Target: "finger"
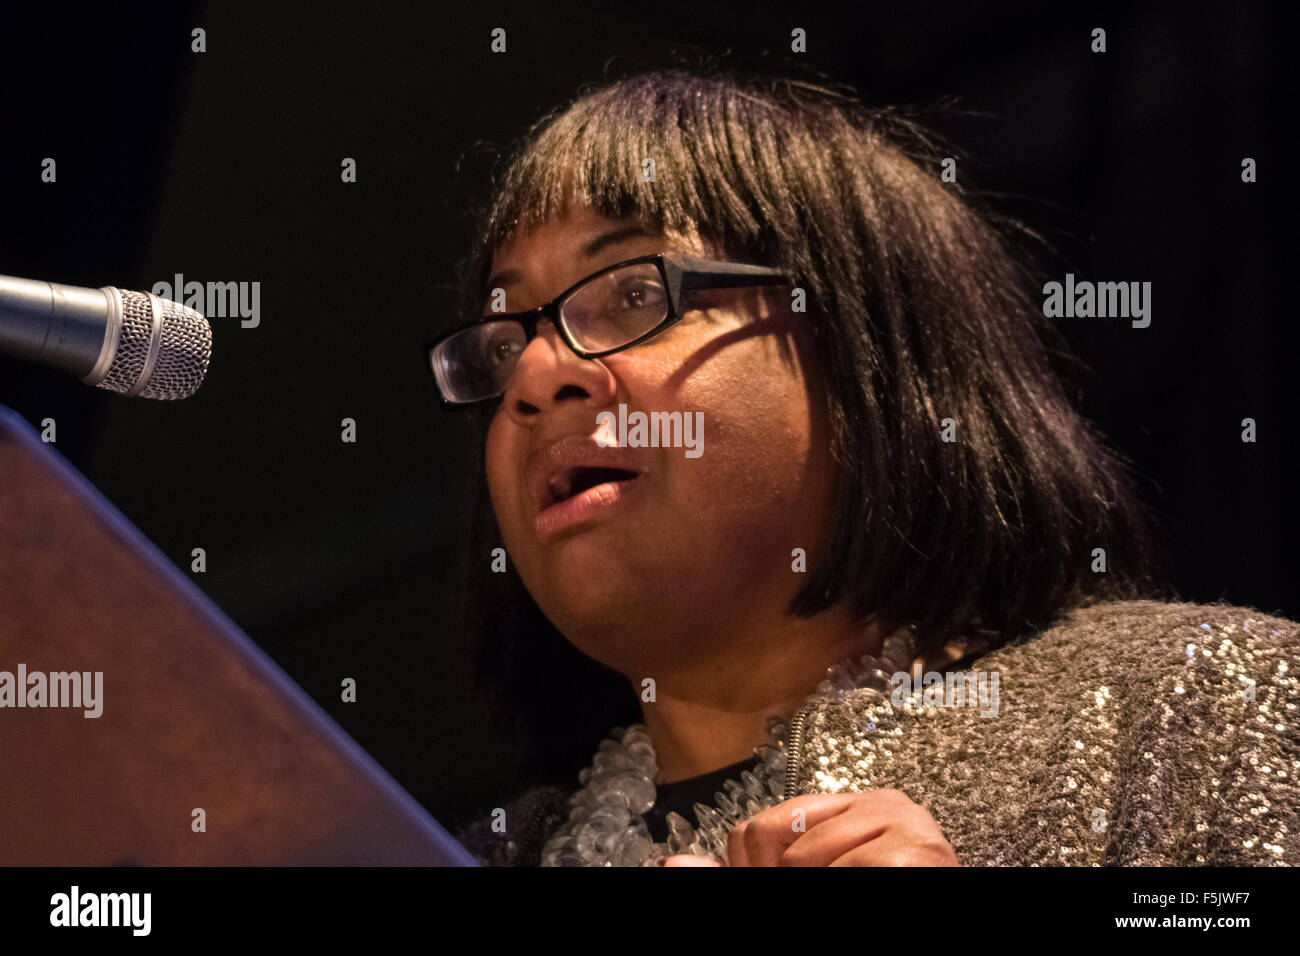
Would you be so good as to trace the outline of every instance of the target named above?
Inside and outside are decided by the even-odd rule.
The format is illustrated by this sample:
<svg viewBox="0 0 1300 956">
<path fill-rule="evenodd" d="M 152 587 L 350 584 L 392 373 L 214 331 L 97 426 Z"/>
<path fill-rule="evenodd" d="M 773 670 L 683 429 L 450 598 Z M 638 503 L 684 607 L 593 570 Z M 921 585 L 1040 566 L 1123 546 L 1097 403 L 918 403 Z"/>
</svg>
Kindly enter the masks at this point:
<svg viewBox="0 0 1300 956">
<path fill-rule="evenodd" d="M 776 866 L 786 849 L 811 828 L 849 809 L 862 794 L 811 794 L 794 798 L 767 809 L 737 824 L 728 835 L 727 863 L 733 866 Z"/>
<path fill-rule="evenodd" d="M 693 867 L 721 866 L 722 864 L 710 858 L 689 854 L 679 854 L 665 859 L 662 866 Z"/>
<path fill-rule="evenodd" d="M 960 866 L 950 844 L 941 838 L 918 840 L 908 835 L 887 832 L 881 836 L 858 846 L 831 862 L 829 866 L 923 867 Z"/>
<path fill-rule="evenodd" d="M 862 802 L 833 817 L 818 824 L 799 836 L 778 858 L 777 866 L 826 866 L 863 844 L 878 838 L 892 826 L 905 825 L 907 821 L 892 807 L 880 811 Z"/>
<path fill-rule="evenodd" d="M 727 848 L 726 857 L 728 866 L 734 867 L 751 865 L 748 855 L 745 850 L 743 830 L 749 821 L 745 820 L 738 823 L 730 830 L 727 836 Z"/>
</svg>

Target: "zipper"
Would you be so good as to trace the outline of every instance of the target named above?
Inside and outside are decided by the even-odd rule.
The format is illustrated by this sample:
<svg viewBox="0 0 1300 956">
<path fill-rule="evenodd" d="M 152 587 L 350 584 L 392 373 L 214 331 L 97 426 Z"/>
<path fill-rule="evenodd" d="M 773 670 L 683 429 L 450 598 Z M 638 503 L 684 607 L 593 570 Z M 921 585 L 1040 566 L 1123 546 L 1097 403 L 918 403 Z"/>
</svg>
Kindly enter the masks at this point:
<svg viewBox="0 0 1300 956">
<path fill-rule="evenodd" d="M 794 714 L 790 721 L 787 742 L 787 762 L 782 801 L 789 800 L 796 796 L 796 786 L 797 770 L 802 752 L 804 732 L 807 720 L 811 713 L 812 707 L 807 707 Z"/>
<path fill-rule="evenodd" d="M 530 859 L 534 856 L 539 857 L 538 862 L 529 865 L 539 865 L 541 853 L 556 825 L 552 818 L 564 819 L 564 808 L 567 804 L 567 794 L 560 793 L 560 808 L 556 808 L 553 795 L 550 788 L 540 788 L 532 797 L 533 805 L 528 811 L 525 823 L 514 834 L 515 851 L 511 856 L 507 865 L 516 866 L 520 857 L 526 856 Z"/>
</svg>

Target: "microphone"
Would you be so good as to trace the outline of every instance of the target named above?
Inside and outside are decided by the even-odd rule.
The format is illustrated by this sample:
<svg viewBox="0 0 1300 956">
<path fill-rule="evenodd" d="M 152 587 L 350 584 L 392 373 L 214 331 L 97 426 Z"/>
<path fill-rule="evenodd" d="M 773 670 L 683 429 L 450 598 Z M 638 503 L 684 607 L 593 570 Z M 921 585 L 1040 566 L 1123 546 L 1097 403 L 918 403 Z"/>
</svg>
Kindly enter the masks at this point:
<svg viewBox="0 0 1300 956">
<path fill-rule="evenodd" d="M 0 352 L 78 376 L 87 384 L 126 395 L 158 399 L 180 399 L 192 395 L 203 381 L 210 359 L 212 336 L 207 320 L 194 310 L 151 293 L 134 292 L 111 287 L 90 289 L 0 275 Z"/>
</svg>

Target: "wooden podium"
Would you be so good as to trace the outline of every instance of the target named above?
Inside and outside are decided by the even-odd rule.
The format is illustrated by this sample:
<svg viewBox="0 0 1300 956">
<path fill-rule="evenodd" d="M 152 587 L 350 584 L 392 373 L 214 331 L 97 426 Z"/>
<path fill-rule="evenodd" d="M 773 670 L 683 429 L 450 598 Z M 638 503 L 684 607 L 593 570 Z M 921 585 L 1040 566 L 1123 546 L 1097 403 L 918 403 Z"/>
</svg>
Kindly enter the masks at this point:
<svg viewBox="0 0 1300 956">
<path fill-rule="evenodd" d="M 0 706 L 0 865 L 477 865 L 472 857 L 132 525 L 18 415 L 0 405 L 0 666 L 14 689 L 21 664 L 27 675 L 102 672 L 102 714 L 87 718 L 85 707 L 40 706 Z M 206 832 L 194 831 L 201 809 Z M 65 696 L 72 696 L 68 678 L 60 678 Z M 29 694 L 42 680 L 28 676 Z"/>
</svg>

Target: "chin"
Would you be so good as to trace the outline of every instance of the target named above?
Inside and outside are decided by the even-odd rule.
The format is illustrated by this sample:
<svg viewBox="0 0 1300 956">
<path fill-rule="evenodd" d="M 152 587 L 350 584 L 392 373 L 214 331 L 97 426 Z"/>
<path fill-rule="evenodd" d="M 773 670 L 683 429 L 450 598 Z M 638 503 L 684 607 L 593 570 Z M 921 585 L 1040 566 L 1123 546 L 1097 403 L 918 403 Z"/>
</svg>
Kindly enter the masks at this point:
<svg viewBox="0 0 1300 956">
<path fill-rule="evenodd" d="M 642 590 L 650 578 L 647 566 L 658 562 L 648 548 L 650 541 L 643 533 L 625 526 L 618 527 L 607 523 L 575 529 L 540 546 L 531 542 L 530 555 L 532 566 L 541 570 L 544 585 L 551 593 L 568 595 L 576 592 L 590 594 L 612 588 L 617 590 L 623 581 Z M 629 566 L 634 561 L 637 568 Z"/>
<path fill-rule="evenodd" d="M 661 612 L 648 605 L 644 586 L 617 587 L 611 580 L 582 590 L 575 578 L 548 592 L 544 599 L 537 602 L 542 611 L 571 644 L 588 655 L 610 666 L 616 666 L 612 659 L 622 640 L 637 640 L 635 632 L 637 623 L 655 620 Z"/>
</svg>

